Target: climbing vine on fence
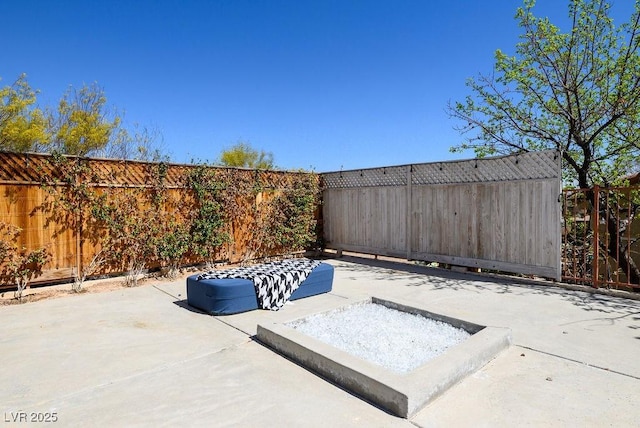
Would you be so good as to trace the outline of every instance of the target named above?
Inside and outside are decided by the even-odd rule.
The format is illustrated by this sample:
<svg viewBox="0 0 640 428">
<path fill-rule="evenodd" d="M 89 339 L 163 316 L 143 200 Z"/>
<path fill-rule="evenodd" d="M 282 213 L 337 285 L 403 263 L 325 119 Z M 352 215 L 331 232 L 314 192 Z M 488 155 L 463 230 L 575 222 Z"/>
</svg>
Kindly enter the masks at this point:
<svg viewBox="0 0 640 428">
<path fill-rule="evenodd" d="M 225 184 L 215 169 L 199 164 L 188 172 L 188 184 L 193 196 L 193 200 L 188 220 L 190 224 L 189 232 L 191 243 L 191 251 L 195 257 L 200 257 L 211 267 L 218 257 L 220 248 L 231 240 L 227 224 L 230 216 L 224 211 L 224 200 Z"/>
<path fill-rule="evenodd" d="M 320 199 L 318 176 L 312 173 L 252 170 L 200 165 L 185 166 L 156 163 L 125 162 L 91 159 L 54 154 L 50 156 L 32 156 L 31 161 L 38 172 L 42 201 L 28 211 L 43 217 L 45 242 L 51 243 L 49 257 L 38 258 L 45 272 L 62 268 L 73 269 L 74 281 L 72 288 L 79 292 L 87 277 L 125 272 L 127 282 L 134 286 L 138 277 L 149 269 L 160 268 L 169 275 L 175 275 L 184 264 L 243 263 L 262 258 L 287 255 L 317 246 L 317 210 Z M 42 241 L 42 237 L 23 239 L 32 246 Z M 35 279 L 36 269 L 30 279 Z M 40 250 L 35 247 L 28 251 Z"/>
<path fill-rule="evenodd" d="M 94 247 L 104 247 L 104 237 L 96 220 L 92 214 L 95 208 L 101 201 L 94 185 L 99 179 L 91 167 L 89 159 L 78 157 L 70 157 L 54 152 L 40 170 L 41 174 L 41 185 L 47 194 L 42 210 L 48 214 L 47 224 L 57 225 L 57 229 L 53 231 L 53 238 L 62 237 L 68 230 L 75 236 L 78 242 L 77 250 L 81 253 L 77 255 L 81 259 L 86 240 Z M 107 253 L 99 250 L 93 257 L 90 263 L 82 270 L 77 267 L 74 271 L 74 280 L 72 290 L 80 291 L 83 283 L 86 278 L 94 273 L 107 261 L 105 257 Z"/>
<path fill-rule="evenodd" d="M 312 174 L 297 176 L 289 181 L 283 188 L 275 191 L 273 196 L 269 203 L 269 214 L 263 223 L 265 237 L 267 235 L 268 248 L 272 250 L 281 249 L 286 249 L 293 252 L 303 250 L 315 244 L 317 240 L 315 210 L 318 204 L 319 198 L 316 182 Z"/>
</svg>

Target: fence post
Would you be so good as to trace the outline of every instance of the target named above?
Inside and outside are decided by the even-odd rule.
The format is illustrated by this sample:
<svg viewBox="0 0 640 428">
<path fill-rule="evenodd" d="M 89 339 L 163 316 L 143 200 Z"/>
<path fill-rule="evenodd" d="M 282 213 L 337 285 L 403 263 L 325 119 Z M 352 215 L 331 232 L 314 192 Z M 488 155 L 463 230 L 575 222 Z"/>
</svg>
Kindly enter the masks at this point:
<svg viewBox="0 0 640 428">
<path fill-rule="evenodd" d="M 82 277 L 83 266 L 82 239 L 82 234 L 83 230 L 82 225 L 83 218 L 82 216 L 83 202 L 79 197 L 76 206 L 75 220 L 76 226 L 74 232 L 75 232 L 76 260 L 76 277 L 74 280 Z M 80 187 L 83 181 L 76 165 L 76 171 L 74 174 L 74 182 L 68 185 L 67 190 L 73 192 Z M 81 162 L 80 158 L 76 158 L 75 162 Z"/>
<path fill-rule="evenodd" d="M 412 165 L 407 165 L 407 173 L 406 202 L 406 236 L 406 260 L 412 260 L 412 249 L 411 242 L 412 234 L 411 236 L 412 226 Z"/>
<path fill-rule="evenodd" d="M 594 220 L 593 222 L 594 226 L 593 243 L 593 255 L 594 253 L 592 264 L 592 276 L 593 286 L 598 289 L 599 273 L 599 186 L 595 184 L 593 188 L 594 194 L 594 206 L 592 215 Z"/>
</svg>

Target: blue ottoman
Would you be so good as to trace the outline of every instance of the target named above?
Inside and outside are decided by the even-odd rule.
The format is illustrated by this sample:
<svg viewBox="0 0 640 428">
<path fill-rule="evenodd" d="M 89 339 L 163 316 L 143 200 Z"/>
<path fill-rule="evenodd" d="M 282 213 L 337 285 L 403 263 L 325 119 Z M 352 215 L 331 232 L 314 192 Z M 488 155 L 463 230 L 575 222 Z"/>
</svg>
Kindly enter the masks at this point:
<svg viewBox="0 0 640 428">
<path fill-rule="evenodd" d="M 231 278 L 219 279 L 208 279 L 198 280 L 198 275 L 193 275 L 187 278 L 187 304 L 213 315 L 228 315 L 258 309 L 258 303 L 253 282 L 248 279 Z M 334 273 L 334 267 L 326 263 L 322 263 L 315 268 L 292 294 L 289 300 L 294 300 L 319 294 L 331 292 Z"/>
</svg>

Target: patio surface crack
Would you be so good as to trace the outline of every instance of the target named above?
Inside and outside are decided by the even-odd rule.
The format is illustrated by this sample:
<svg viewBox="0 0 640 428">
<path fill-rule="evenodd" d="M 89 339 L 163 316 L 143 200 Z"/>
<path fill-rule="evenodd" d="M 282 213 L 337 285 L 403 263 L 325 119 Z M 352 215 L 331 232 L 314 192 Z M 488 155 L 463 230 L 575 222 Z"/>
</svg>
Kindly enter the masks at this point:
<svg viewBox="0 0 640 428">
<path fill-rule="evenodd" d="M 540 350 L 523 345 L 513 344 L 516 346 L 525 349 L 543 354 L 554 357 L 580 364 L 593 368 L 611 373 L 613 373 L 634 379 L 640 380 L 640 377 L 630 374 L 621 372 L 597 365 L 574 359 L 557 354 Z"/>
<path fill-rule="evenodd" d="M 213 317 L 215 320 L 228 326 L 242 333 L 247 335 L 249 337 L 253 336 L 253 334 L 249 332 L 245 331 L 238 327 L 224 320 L 217 317 Z"/>
<path fill-rule="evenodd" d="M 151 286 L 157 290 L 161 291 L 163 293 L 168 295 L 173 298 L 177 300 L 179 300 L 181 299 L 177 296 L 175 296 L 165 290 L 162 289 L 155 285 Z"/>
</svg>

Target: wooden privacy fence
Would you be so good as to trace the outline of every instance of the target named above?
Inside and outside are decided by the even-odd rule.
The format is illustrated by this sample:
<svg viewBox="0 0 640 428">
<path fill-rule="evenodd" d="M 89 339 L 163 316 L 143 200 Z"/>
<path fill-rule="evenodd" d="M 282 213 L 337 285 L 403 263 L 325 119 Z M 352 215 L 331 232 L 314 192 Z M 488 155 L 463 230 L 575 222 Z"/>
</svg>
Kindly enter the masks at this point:
<svg viewBox="0 0 640 428">
<path fill-rule="evenodd" d="M 30 250 L 45 248 L 51 256 L 36 282 L 47 282 L 72 279 L 87 269 L 106 245 L 132 246 L 128 236 L 112 237 L 110 243 L 104 239 L 110 227 L 131 235 L 147 233 L 150 239 L 157 239 L 166 252 L 176 252 L 185 240 L 207 240 L 207 236 L 220 240 L 210 248 L 201 242 L 199 255 L 190 250 L 180 259 L 185 263 L 212 261 L 236 262 L 301 251 L 318 241 L 316 223 L 319 210 L 319 178 L 316 173 L 269 171 L 203 166 L 194 166 L 0 152 L 0 226 L 10 225 L 21 229 L 15 248 Z M 122 261 L 111 260 L 98 270 L 97 274 L 124 272 L 129 268 Z M 163 265 L 162 253 L 149 255 L 148 268 Z M 14 286 L 3 277 L 0 289 Z M 210 224 L 217 216 L 220 221 L 218 226 Z M 125 255 L 127 248 L 120 248 Z"/>
<path fill-rule="evenodd" d="M 494 270 L 537 275 L 559 280 L 561 276 L 561 156 L 553 150 L 501 157 L 344 171 L 323 174 L 323 230 L 327 248 Z"/>
<path fill-rule="evenodd" d="M 563 244 L 562 252 L 563 256 L 562 277 L 566 281 L 598 287 L 617 288 L 640 291 L 640 220 L 638 216 L 640 209 L 640 186 L 603 188 L 596 186 L 591 189 L 564 189 L 563 194 L 563 222 L 562 226 Z"/>
</svg>

